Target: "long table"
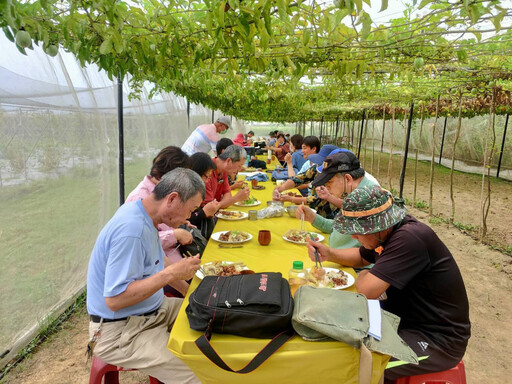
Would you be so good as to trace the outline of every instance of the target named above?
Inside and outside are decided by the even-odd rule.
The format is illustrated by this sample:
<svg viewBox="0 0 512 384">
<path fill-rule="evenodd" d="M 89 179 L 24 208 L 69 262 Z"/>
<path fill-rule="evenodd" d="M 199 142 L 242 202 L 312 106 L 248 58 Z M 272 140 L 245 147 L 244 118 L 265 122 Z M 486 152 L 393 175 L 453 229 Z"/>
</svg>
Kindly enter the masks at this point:
<svg viewBox="0 0 512 384">
<path fill-rule="evenodd" d="M 358 383 L 359 351 L 344 343 L 334 341 L 310 342 L 302 340 L 299 336 L 295 336 L 258 368 L 249 374 L 238 374 L 225 371 L 219 368 L 204 356 L 193 342 L 202 334 L 190 329 L 185 310 L 189 296 L 201 281 L 195 276 L 169 337 L 168 348 L 188 365 L 202 382 L 223 384 L 234 383 L 254 384 L 269 383 L 291 384 L 304 383 Z M 243 230 L 253 235 L 252 239 L 241 248 L 226 249 L 218 247 L 218 243 L 211 238 L 202 257 L 202 264 L 217 260 L 228 261 L 243 261 L 251 269 L 257 272 L 272 271 L 281 272 L 286 278 L 294 260 L 302 260 L 306 269 L 315 264 L 308 257 L 306 247 L 286 241 L 281 237 L 287 230 L 300 227 L 300 220 L 291 217 L 285 212 L 283 217 L 279 217 L 250 221 L 246 219 L 239 221 L 218 220 L 214 233 L 234 229 Z M 212 344 L 224 361 L 235 370 L 242 369 L 270 340 L 245 338 L 231 335 L 213 334 Z M 265 190 L 252 190 L 251 195 L 260 201 L 261 205 L 254 207 L 241 207 L 233 206 L 228 209 L 247 212 L 251 209 L 261 209 L 266 207 L 266 202 L 271 199 L 274 184 L 270 181 L 258 184 L 265 186 Z M 377 384 L 390 357 L 373 352 L 373 368 L 372 383 Z M 258 242 L 258 232 L 262 229 L 270 230 L 272 238 L 269 246 L 261 246 Z M 318 232 L 307 221 L 306 230 Z M 343 268 L 346 272 L 356 276 L 352 268 Z M 325 263 L 326 267 L 340 267 L 336 264 Z M 329 236 L 324 234 L 326 243 Z M 355 291 L 354 286 L 347 290 Z"/>
</svg>

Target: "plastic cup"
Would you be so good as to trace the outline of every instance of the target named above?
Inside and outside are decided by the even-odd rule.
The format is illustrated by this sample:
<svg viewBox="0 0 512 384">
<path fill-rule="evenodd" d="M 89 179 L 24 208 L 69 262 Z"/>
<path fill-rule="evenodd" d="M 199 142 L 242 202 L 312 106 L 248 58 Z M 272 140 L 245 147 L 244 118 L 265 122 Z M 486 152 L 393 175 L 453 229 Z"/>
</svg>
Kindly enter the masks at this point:
<svg viewBox="0 0 512 384">
<path fill-rule="evenodd" d="M 249 210 L 248 213 L 248 220 L 253 221 L 257 220 L 257 210 Z"/>
<path fill-rule="evenodd" d="M 260 245 L 265 246 L 270 244 L 271 240 L 271 232 L 268 230 L 260 230 L 258 236 L 258 241 Z"/>
</svg>

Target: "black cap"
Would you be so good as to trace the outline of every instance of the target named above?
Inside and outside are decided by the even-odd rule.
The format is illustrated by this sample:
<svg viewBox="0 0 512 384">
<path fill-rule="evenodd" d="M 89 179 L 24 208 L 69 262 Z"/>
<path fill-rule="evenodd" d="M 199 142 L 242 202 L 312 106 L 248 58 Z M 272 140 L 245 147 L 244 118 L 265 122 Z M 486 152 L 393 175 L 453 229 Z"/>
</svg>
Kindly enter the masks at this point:
<svg viewBox="0 0 512 384">
<path fill-rule="evenodd" d="M 327 156 L 324 160 L 322 167 L 322 172 L 317 174 L 311 185 L 315 187 L 319 186 L 324 185 L 337 173 L 345 173 L 350 172 L 356 170 L 360 168 L 360 163 L 356 156 L 352 152 L 346 151 L 348 152 L 338 152 L 334 154 Z"/>
</svg>

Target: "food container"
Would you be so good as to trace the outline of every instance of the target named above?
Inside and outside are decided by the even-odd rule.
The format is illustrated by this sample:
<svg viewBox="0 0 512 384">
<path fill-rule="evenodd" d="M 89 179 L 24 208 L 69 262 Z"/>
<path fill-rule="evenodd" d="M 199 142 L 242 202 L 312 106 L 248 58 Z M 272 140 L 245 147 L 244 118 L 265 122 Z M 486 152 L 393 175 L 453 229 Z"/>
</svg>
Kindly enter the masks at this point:
<svg viewBox="0 0 512 384">
<path fill-rule="evenodd" d="M 289 216 L 293 218 L 296 218 L 296 213 L 298 206 L 299 205 L 292 205 L 294 206 L 290 206 L 286 207 L 286 210 Z"/>
</svg>

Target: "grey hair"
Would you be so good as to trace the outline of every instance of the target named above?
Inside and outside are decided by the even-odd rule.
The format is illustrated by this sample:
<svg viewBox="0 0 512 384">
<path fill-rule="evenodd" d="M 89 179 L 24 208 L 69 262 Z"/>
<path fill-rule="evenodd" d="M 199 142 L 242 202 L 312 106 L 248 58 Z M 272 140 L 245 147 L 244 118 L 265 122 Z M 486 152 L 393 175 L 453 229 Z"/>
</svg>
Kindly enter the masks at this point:
<svg viewBox="0 0 512 384">
<path fill-rule="evenodd" d="M 230 159 L 234 162 L 238 162 L 247 158 L 247 154 L 245 150 L 245 149 L 240 146 L 236 145 L 229 145 L 222 154 L 218 155 L 218 158 L 223 161 L 225 161 L 229 158 Z"/>
<path fill-rule="evenodd" d="M 197 173 L 190 169 L 182 168 L 175 168 L 164 175 L 156 186 L 153 192 L 157 201 L 161 200 L 173 192 L 177 192 L 182 202 L 185 202 L 200 192 L 203 200 L 205 199 L 205 194 L 206 192 L 204 183 L 200 176 Z"/>
<path fill-rule="evenodd" d="M 336 174 L 338 177 L 342 177 L 346 174 L 350 175 L 352 178 L 352 179 L 356 180 L 365 176 L 365 171 L 361 166 L 360 168 L 353 170 L 349 172 L 340 172 Z"/>
</svg>

